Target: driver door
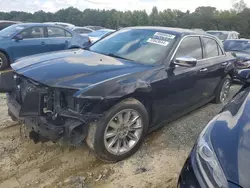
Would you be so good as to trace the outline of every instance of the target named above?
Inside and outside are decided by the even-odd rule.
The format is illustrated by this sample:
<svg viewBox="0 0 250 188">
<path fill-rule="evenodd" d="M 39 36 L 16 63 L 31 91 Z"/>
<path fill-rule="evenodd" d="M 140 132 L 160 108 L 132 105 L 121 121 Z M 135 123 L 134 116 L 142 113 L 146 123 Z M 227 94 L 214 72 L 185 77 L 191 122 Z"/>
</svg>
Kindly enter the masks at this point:
<svg viewBox="0 0 250 188">
<path fill-rule="evenodd" d="M 166 70 L 167 78 L 156 85 L 155 86 L 156 90 L 158 94 L 156 99 L 154 108 L 156 108 L 157 113 L 155 116 L 157 120 L 156 124 L 168 119 L 178 116 L 194 106 L 202 99 L 203 90 L 206 88 L 206 85 L 198 85 L 199 81 L 197 80 L 199 73 L 202 69 L 202 67 L 198 66 L 204 62 L 203 57 L 203 50 L 201 40 L 199 36 L 188 36 L 182 40 L 170 65 Z M 185 58 L 183 57 L 194 58 L 197 60 L 197 65 L 192 67 L 186 67 L 177 65 L 173 65 L 177 58 Z"/>
</svg>

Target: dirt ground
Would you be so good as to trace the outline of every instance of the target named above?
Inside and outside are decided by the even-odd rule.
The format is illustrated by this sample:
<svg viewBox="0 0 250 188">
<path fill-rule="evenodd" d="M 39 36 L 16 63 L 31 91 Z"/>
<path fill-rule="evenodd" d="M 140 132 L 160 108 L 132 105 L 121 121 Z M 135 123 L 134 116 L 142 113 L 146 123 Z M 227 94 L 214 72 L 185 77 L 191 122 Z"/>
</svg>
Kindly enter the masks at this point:
<svg viewBox="0 0 250 188">
<path fill-rule="evenodd" d="M 5 95 L 0 95 L 0 188 L 28 187 L 33 188 L 71 187 L 82 188 L 146 188 L 176 187 L 177 178 L 184 162 L 200 132 L 213 116 L 217 114 L 221 109 L 223 105 L 209 104 L 181 118 L 150 134 L 146 139 L 143 145 L 138 152 L 127 160 L 113 164 L 109 164 L 99 161 L 91 151 L 89 151 L 86 145 L 76 148 L 52 143 L 36 144 L 25 138 L 24 129 L 21 125 L 11 121 L 7 114 Z M 241 87 L 239 86 L 232 86 L 231 96 Z"/>
</svg>

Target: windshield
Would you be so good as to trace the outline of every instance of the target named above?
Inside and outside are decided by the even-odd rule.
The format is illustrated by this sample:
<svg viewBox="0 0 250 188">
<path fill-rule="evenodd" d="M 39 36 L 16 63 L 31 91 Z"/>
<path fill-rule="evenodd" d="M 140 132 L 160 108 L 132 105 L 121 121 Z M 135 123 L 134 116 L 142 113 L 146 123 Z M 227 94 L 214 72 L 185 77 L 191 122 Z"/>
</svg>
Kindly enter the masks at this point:
<svg viewBox="0 0 250 188">
<path fill-rule="evenodd" d="M 89 33 L 89 36 L 92 37 L 101 37 L 110 32 L 108 31 L 99 30 Z"/>
<path fill-rule="evenodd" d="M 123 29 L 99 41 L 91 46 L 90 50 L 95 52 L 107 55 L 111 54 L 125 59 L 129 59 L 129 60 L 146 64 L 151 64 L 162 63 L 165 58 L 168 54 L 177 38 L 175 35 L 165 32 L 153 30 L 139 29 Z"/>
<path fill-rule="evenodd" d="M 238 51 L 248 53 L 250 53 L 250 41 L 243 41 L 237 40 L 239 41 L 234 40 L 236 41 L 232 40 L 229 40 L 224 42 L 224 47 L 225 51 Z"/>
<path fill-rule="evenodd" d="M 223 41 L 227 39 L 228 38 L 228 34 L 227 33 L 219 32 L 206 32 L 217 37 L 221 40 Z"/>
<path fill-rule="evenodd" d="M 3 37 L 9 37 L 24 29 L 24 27 L 16 25 L 12 25 L 0 31 L 0 36 Z"/>
</svg>

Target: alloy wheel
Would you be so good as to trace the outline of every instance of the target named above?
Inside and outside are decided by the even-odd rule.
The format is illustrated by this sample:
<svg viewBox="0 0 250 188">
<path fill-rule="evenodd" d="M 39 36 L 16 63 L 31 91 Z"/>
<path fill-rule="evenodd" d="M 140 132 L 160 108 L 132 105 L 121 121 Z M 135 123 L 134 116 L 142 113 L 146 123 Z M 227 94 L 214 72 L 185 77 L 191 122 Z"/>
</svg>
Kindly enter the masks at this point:
<svg viewBox="0 0 250 188">
<path fill-rule="evenodd" d="M 221 89 L 220 96 L 220 101 L 223 103 L 225 103 L 228 98 L 231 84 L 230 80 L 226 80 L 223 85 Z"/>
<path fill-rule="evenodd" d="M 131 109 L 127 109 L 122 111 L 121 111 L 114 116 L 112 117 L 107 126 L 104 133 L 104 141 L 105 147 L 109 153 L 116 155 L 121 155 L 126 153 L 132 149 L 138 142 L 140 139 L 142 135 L 143 129 L 142 120 L 139 114 L 136 110 Z"/>
</svg>

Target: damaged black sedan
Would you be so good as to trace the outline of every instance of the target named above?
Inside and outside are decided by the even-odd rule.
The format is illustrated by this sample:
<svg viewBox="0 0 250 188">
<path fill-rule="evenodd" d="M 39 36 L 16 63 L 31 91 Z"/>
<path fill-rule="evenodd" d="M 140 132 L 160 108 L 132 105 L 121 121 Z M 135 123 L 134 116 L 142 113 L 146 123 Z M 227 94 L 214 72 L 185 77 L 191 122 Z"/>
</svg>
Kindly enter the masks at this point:
<svg viewBox="0 0 250 188">
<path fill-rule="evenodd" d="M 147 133 L 154 130 L 162 125 L 162 123 L 170 121 L 203 105 L 213 100 L 218 103 L 226 103 L 234 67 L 235 57 L 226 54 L 217 39 L 209 35 L 197 34 L 189 30 L 171 28 L 151 27 L 135 27 L 133 28 L 126 28 L 114 33 L 94 44 L 88 49 L 80 49 L 33 56 L 21 59 L 12 65 L 13 72 L 1 73 L 0 86 L 1 92 L 7 92 L 9 114 L 13 120 L 18 120 L 27 126 L 30 130 L 30 138 L 37 142 L 51 140 L 55 142 L 63 141 L 76 146 L 86 140 L 88 145 L 97 155 L 100 159 L 108 161 L 117 161 L 125 159 L 137 151 Z"/>
</svg>

